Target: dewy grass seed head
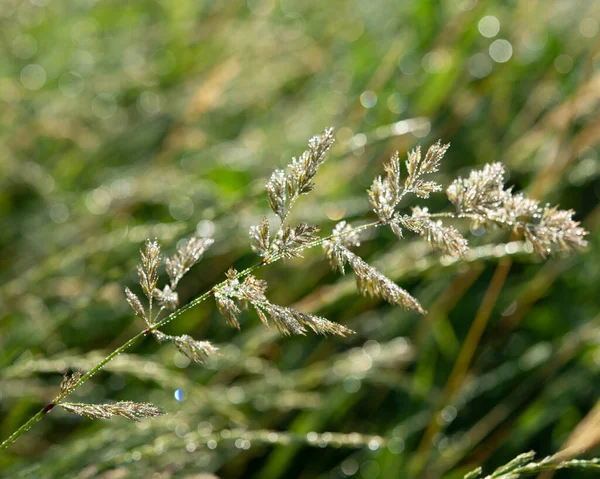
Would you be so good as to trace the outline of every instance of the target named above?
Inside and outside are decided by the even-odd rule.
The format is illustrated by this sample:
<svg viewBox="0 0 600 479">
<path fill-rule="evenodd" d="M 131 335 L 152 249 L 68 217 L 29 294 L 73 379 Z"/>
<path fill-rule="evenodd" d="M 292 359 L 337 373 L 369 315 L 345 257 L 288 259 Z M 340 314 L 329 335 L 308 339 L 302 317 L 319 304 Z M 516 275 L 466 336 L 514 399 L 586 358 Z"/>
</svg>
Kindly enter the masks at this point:
<svg viewBox="0 0 600 479">
<path fill-rule="evenodd" d="M 290 213 L 302 195 L 310 193 L 314 187 L 314 180 L 334 141 L 334 130 L 329 128 L 310 139 L 306 150 L 283 169 L 276 169 L 266 184 L 268 204 L 278 219 L 278 225 L 272 226 L 266 216 L 249 230 L 250 248 L 263 259 L 253 266 L 239 272 L 231 267 L 222 282 L 184 306 L 180 306 L 177 288 L 179 283 L 213 243 L 213 239 L 194 236 L 181 243 L 173 255 L 164 259 L 169 282 L 159 288 L 159 268 L 162 262 L 161 248 L 157 240 L 147 240 L 140 251 L 141 261 L 137 268 L 139 285 L 145 301 L 129 288 L 125 288 L 125 296 L 134 314 L 144 321 L 145 328 L 86 372 L 80 371 L 65 376 L 56 398 L 0 444 L 0 450 L 5 449 L 55 406 L 61 406 L 65 411 L 92 419 L 105 419 L 120 416 L 136 421 L 161 415 L 166 411 L 148 402 L 122 401 L 104 404 L 69 403 L 63 400 L 113 359 L 147 335 L 151 335 L 160 343 L 170 343 L 189 360 L 201 363 L 219 350 L 207 340 L 198 340 L 186 334 L 174 336 L 163 333 L 160 328 L 212 295 L 217 307 L 229 325 L 240 330 L 239 317 L 249 304 L 266 327 L 272 324 L 283 335 L 304 335 L 308 333 L 345 336 L 354 332 L 347 327 L 322 317 L 271 302 L 266 296 L 267 282 L 253 275 L 260 268 L 283 259 L 300 258 L 305 250 L 321 245 L 332 268 L 344 274 L 346 265 L 353 270 L 359 292 L 421 314 L 427 312 L 418 300 L 351 250 L 360 245 L 360 232 L 387 225 L 401 241 L 409 232 L 421 236 L 433 249 L 444 255 L 461 258 L 469 252 L 468 242 L 454 224 L 463 220 L 480 226 L 505 228 L 523 237 L 540 256 L 545 257 L 555 252 L 568 253 L 586 246 L 586 232 L 573 218 L 574 212 L 539 203 L 505 185 L 504 167 L 499 163 L 492 163 L 452 182 L 445 192 L 454 209 L 435 212 L 420 204 L 404 205 L 402 201 L 412 196 L 418 203 L 443 189 L 430 175 L 437 171 L 450 146 L 439 141 L 428 148 L 424 155 L 419 146 L 409 153 L 403 169 L 398 151 L 394 153 L 384 167 L 385 175 L 375 178 L 368 192 L 368 200 L 376 217 L 374 221 L 353 226 L 341 220 L 329 235 L 319 236 L 319 226 L 302 222 L 289 224 Z M 533 463 L 528 456 L 509 470 L 537 471 L 544 469 L 546 463 Z M 489 477 L 505 477 L 503 470 Z M 479 471 L 475 471 L 467 477 L 478 477 Z M 576 467 L 566 463 L 559 467 Z"/>
</svg>

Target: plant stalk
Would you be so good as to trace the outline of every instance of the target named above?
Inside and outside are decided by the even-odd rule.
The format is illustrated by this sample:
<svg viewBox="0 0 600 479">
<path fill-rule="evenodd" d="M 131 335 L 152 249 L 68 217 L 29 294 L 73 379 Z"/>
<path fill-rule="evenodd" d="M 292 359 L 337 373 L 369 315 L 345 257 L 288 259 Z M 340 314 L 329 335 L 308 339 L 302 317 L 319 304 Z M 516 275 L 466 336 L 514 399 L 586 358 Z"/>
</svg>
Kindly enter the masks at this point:
<svg viewBox="0 0 600 479">
<path fill-rule="evenodd" d="M 13 443 L 32 426 L 43 418 L 53 407 L 59 404 L 62 399 L 69 395 L 82 384 L 102 369 L 110 361 L 149 334 L 170 322 L 199 304 L 215 293 L 229 281 L 224 280 L 203 294 L 161 320 L 150 326 L 134 336 L 107 356 L 78 380 L 71 389 L 60 394 L 47 406 L 40 410 L 10 436 L 0 444 L 0 451 L 4 450 Z M 262 261 L 253 265 L 238 273 L 235 277 L 235 279 L 243 278 L 261 267 L 275 262 L 283 258 L 281 254 L 270 257 L 268 262 Z M 341 236 L 361 231 L 381 225 L 381 222 L 375 221 L 352 229 L 336 236 Z M 320 238 L 306 245 L 302 250 L 309 249 L 321 245 L 326 241 L 331 239 L 335 236 L 332 234 L 326 237 Z"/>
</svg>

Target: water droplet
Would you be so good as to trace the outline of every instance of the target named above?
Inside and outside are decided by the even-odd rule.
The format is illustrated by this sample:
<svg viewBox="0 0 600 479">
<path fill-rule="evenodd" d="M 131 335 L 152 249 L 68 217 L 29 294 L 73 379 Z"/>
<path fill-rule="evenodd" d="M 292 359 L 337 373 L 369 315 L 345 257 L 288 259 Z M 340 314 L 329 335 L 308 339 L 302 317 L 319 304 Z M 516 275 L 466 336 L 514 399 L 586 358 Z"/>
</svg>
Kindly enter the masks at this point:
<svg viewBox="0 0 600 479">
<path fill-rule="evenodd" d="M 490 16 L 485 16 L 479 21 L 478 25 L 478 29 L 481 35 L 488 38 L 493 38 L 499 33 L 500 29 L 500 23 L 496 16 L 488 15 Z"/>
<path fill-rule="evenodd" d="M 184 394 L 183 390 L 179 388 L 180 389 L 175 390 L 174 395 L 175 399 L 179 402 L 182 402 L 184 398 Z"/>
<path fill-rule="evenodd" d="M 396 455 L 401 453 L 404 449 L 405 445 L 404 441 L 401 438 L 395 437 L 389 441 L 387 446 L 391 453 Z"/>
<path fill-rule="evenodd" d="M 447 423 L 451 422 L 456 418 L 457 414 L 457 409 L 453 406 L 449 405 L 451 406 L 447 406 L 443 409 L 442 410 L 440 414 L 441 418 Z"/>
<path fill-rule="evenodd" d="M 344 379 L 343 384 L 344 390 L 349 394 L 357 392 L 360 389 L 361 385 L 361 381 L 355 376 L 348 376 L 348 377 Z"/>
<path fill-rule="evenodd" d="M 346 475 L 349 476 L 356 474 L 357 471 L 358 473 L 359 465 L 356 460 L 352 459 L 353 458 L 348 458 L 342 462 L 341 467 L 342 472 Z"/>
<path fill-rule="evenodd" d="M 496 63 L 504 63 L 510 60 L 513 54 L 513 50 L 512 46 L 510 42 L 504 39 L 495 40 L 490 46 L 489 51 L 490 56 Z"/>
<path fill-rule="evenodd" d="M 360 97 L 360 102 L 362 106 L 369 109 L 374 107 L 377 103 L 377 94 L 372 91 L 366 90 L 368 91 L 363 92 Z"/>
<path fill-rule="evenodd" d="M 377 450 L 380 446 L 380 442 L 378 440 L 374 439 L 371 439 L 368 444 L 368 448 L 373 451 Z"/>
<path fill-rule="evenodd" d="M 41 66 L 36 64 L 29 64 L 24 67 L 21 72 L 20 76 L 21 82 L 26 89 L 31 90 L 38 90 L 43 87 L 46 81 L 46 73 L 45 69 Z"/>
<path fill-rule="evenodd" d="M 186 450 L 189 452 L 193 452 L 195 451 L 197 447 L 195 443 L 194 442 L 190 442 L 186 444 Z"/>
<path fill-rule="evenodd" d="M 493 64 L 490 58 L 486 54 L 482 53 L 477 53 L 471 57 L 468 61 L 468 67 L 469 71 L 473 77 L 478 78 L 483 78 L 487 76 L 491 73 L 493 68 Z"/>
</svg>

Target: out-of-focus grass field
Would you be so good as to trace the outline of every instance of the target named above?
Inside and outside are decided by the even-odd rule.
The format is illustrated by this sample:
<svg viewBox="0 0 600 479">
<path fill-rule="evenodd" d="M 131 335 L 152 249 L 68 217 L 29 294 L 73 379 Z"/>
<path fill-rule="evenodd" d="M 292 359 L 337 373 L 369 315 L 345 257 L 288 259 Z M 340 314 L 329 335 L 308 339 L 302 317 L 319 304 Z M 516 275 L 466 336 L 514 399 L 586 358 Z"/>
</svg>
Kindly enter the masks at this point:
<svg viewBox="0 0 600 479">
<path fill-rule="evenodd" d="M 573 209 L 590 233 L 587 253 L 542 260 L 504 248 L 478 246 L 509 241 L 500 231 L 469 239 L 479 254 L 466 263 L 450 263 L 430 254 L 423 242 L 409 238 L 400 242 L 383 229 L 364 241 L 359 253 L 417 296 L 431 314 L 421 317 L 357 295 L 351 278 L 332 274 L 319 251 L 260 270 L 273 300 L 338 321 L 358 332 L 349 338 L 282 337 L 264 328 L 253 314 L 245 314 L 240 333 L 227 326 L 211 302 L 204 303 L 168 326 L 166 331 L 211 340 L 222 348 L 222 356 L 204 366 L 190 365 L 175 349 L 149 339 L 114 361 L 73 395 L 78 402 L 121 400 L 151 401 L 170 412 L 165 418 L 134 423 L 123 420 L 89 421 L 56 409 L 0 457 L 0 477 L 199 478 L 210 472 L 224 478 L 319 478 L 458 477 L 479 464 L 489 470 L 532 448 L 542 457 L 572 445 L 586 457 L 600 455 L 600 274 L 599 209 L 600 3 L 592 1 L 298 1 L 285 0 L 211 1 L 3 0 L 0 10 L 0 431 L 2 440 L 56 394 L 64 370 L 89 367 L 144 327 L 130 312 L 122 288 L 134 285 L 139 246 L 144 239 L 157 237 L 169 253 L 179 238 L 195 232 L 216 237 L 216 244 L 181 284 L 180 295 L 185 302 L 210 288 L 231 264 L 241 268 L 256 261 L 249 248 L 248 227 L 269 212 L 263 186 L 271 171 L 302 152 L 308 138 L 329 125 L 337 127 L 335 149 L 318 176 L 316 190 L 298 204 L 296 219 L 317 223 L 327 235 L 338 219 L 352 220 L 370 215 L 365 191 L 390 154 L 440 139 L 453 142 L 440 174 L 445 184 L 483 163 L 502 160 L 510 170 L 510 183 L 540 199 Z M 474 357 L 448 395 L 448 378 L 462 347 Z M 480 341 L 464 340 L 476 317 L 485 326 Z M 358 433 L 342 437 L 349 447 L 323 432 Z M 443 209 L 446 196 L 439 194 L 429 205 Z M 584 477 L 582 472 L 560 471 L 554 477 Z M 496 288 L 503 273 L 509 274 L 502 288 Z"/>
</svg>

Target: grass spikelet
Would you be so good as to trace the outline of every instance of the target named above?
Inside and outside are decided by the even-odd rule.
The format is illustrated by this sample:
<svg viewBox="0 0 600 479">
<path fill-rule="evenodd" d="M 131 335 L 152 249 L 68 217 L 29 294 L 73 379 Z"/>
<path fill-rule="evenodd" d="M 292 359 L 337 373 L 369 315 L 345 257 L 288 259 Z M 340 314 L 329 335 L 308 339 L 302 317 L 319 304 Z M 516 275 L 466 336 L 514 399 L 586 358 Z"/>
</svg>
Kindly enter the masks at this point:
<svg viewBox="0 0 600 479">
<path fill-rule="evenodd" d="M 110 404 L 95 404 L 73 403 L 61 403 L 60 406 L 68 412 L 92 419 L 110 419 L 116 416 L 120 416 L 137 422 L 142 419 L 155 417 L 164 414 L 163 410 L 149 403 L 139 403 L 128 401 L 122 401 Z"/>
</svg>

